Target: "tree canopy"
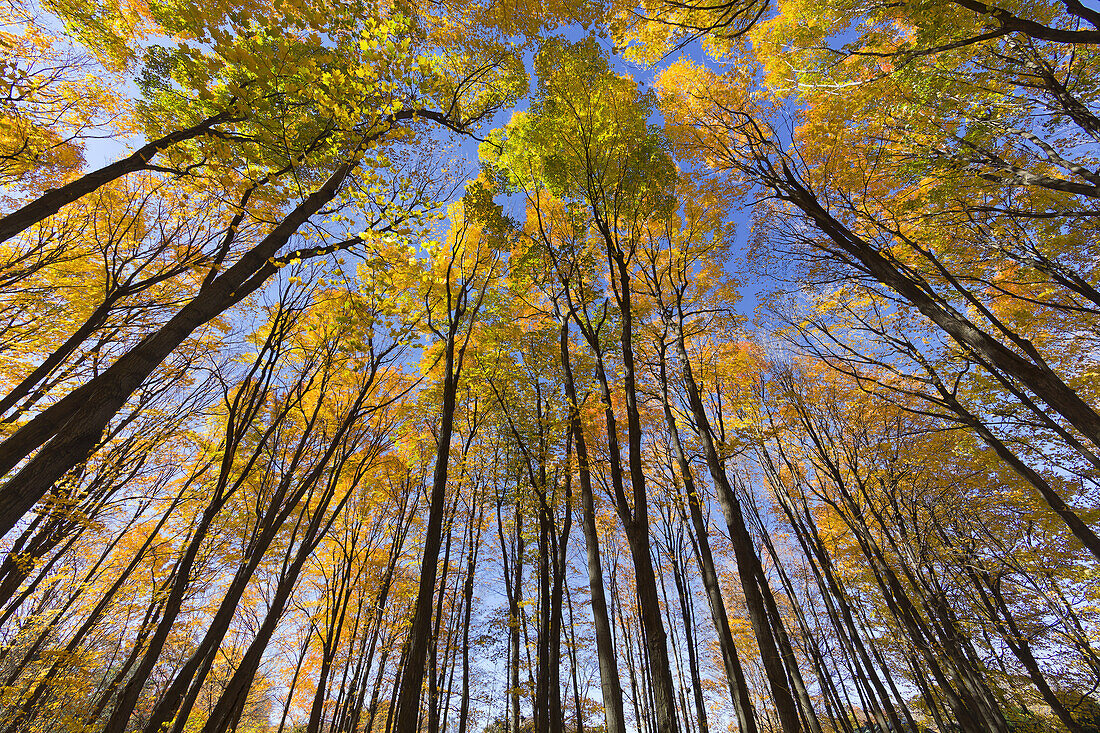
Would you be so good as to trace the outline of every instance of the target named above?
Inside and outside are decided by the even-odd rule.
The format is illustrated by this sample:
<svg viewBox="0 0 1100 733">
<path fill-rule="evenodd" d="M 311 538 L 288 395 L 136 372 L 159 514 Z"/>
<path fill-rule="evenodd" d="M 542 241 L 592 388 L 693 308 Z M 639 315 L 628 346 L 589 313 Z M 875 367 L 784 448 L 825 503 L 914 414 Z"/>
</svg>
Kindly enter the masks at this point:
<svg viewBox="0 0 1100 733">
<path fill-rule="evenodd" d="M 1100 13 L 1086 0 L 906 0 L 890 3 L 782 0 L 329 1 L 299 0 L 0 0 L 0 453 L 0 733 L 583 733 L 887 733 L 1090 733 L 1100 726 Z"/>
</svg>

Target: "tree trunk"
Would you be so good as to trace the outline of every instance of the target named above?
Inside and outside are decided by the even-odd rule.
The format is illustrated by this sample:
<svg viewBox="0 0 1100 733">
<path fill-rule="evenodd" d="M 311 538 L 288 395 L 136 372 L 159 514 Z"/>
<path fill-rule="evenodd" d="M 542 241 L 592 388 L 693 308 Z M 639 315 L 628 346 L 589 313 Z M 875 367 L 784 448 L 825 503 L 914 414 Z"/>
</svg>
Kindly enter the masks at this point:
<svg viewBox="0 0 1100 733">
<path fill-rule="evenodd" d="M 784 733 L 799 733 L 801 729 L 797 706 L 789 685 L 786 674 L 757 580 L 764 572 L 744 520 L 738 499 L 730 485 L 713 440 L 713 433 L 690 365 L 683 334 L 683 314 L 680 313 L 676 336 L 673 340 L 681 362 L 682 375 L 696 429 L 704 449 L 706 460 L 729 531 L 738 566 L 738 573 L 750 618 L 761 654 L 761 659 L 772 693 L 773 700 Z"/>
<path fill-rule="evenodd" d="M 415 731 L 418 725 L 427 651 L 430 639 L 432 609 L 435 592 L 437 569 L 442 540 L 442 526 L 444 517 L 450 447 L 453 429 L 459 375 L 455 366 L 461 367 L 461 354 L 456 359 L 456 335 L 459 321 L 452 317 L 445 345 L 444 377 L 440 431 L 436 453 L 436 461 L 430 498 L 428 524 L 425 532 L 424 551 L 420 574 L 420 584 L 413 619 L 409 630 L 408 647 L 397 700 L 395 722 L 397 731 Z"/>
<path fill-rule="evenodd" d="M 175 131 L 146 144 L 127 157 L 85 174 L 76 179 L 57 188 L 45 190 L 42 195 L 15 211 L 0 218 L 0 243 L 4 242 L 33 225 L 56 213 L 64 206 L 127 174 L 146 169 L 150 160 L 160 152 L 178 143 L 197 138 L 209 134 L 214 126 L 220 123 L 238 120 L 227 110 L 204 120 L 191 127 Z"/>
<path fill-rule="evenodd" d="M 566 397 L 569 403 L 571 427 L 578 460 L 578 472 L 581 490 L 582 528 L 585 536 L 587 565 L 601 683 L 601 689 L 607 733 L 627 733 L 619 673 L 606 596 L 595 514 L 589 455 L 579 412 L 580 405 L 578 401 L 569 356 L 569 335 L 567 317 L 560 320 L 559 343 Z"/>
<path fill-rule="evenodd" d="M 756 733 L 755 717 L 746 679 L 733 638 L 715 567 L 706 524 L 700 503 L 700 496 L 694 483 L 693 475 L 680 441 L 678 429 L 669 404 L 664 358 L 660 367 L 664 414 L 682 480 L 695 537 L 693 545 L 707 597 L 712 620 L 716 631 L 731 696 L 741 733 Z"/>
</svg>

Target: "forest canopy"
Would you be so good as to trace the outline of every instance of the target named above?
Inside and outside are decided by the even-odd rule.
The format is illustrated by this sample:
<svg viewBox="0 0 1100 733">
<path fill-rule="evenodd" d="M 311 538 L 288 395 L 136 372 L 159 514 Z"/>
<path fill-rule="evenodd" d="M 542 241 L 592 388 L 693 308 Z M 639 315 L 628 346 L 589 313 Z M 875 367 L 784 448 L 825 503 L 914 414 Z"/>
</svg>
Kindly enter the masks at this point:
<svg viewBox="0 0 1100 733">
<path fill-rule="evenodd" d="M 528 0 L 206 0 L 0 0 L 0 657 L 0 733 L 710 733 L 1098 733 L 1100 728 L 1100 8 L 1091 0 Z"/>
</svg>

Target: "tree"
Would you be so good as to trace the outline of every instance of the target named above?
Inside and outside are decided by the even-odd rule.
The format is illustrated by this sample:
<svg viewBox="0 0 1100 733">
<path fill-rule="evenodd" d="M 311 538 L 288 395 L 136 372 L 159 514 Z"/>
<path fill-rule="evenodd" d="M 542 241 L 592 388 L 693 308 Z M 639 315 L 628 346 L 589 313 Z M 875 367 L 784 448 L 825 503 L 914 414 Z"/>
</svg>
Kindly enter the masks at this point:
<svg viewBox="0 0 1100 733">
<path fill-rule="evenodd" d="M 500 68 L 499 54 L 451 61 L 477 64 L 464 83 L 446 79 L 443 64 L 436 66 L 408 52 L 411 36 L 399 37 L 410 25 L 399 15 L 390 15 L 386 20 L 368 22 L 366 38 L 346 39 L 347 48 L 340 58 L 353 60 L 355 65 L 339 74 L 341 97 L 324 97 L 319 116 L 306 115 L 313 128 L 304 128 L 303 152 L 324 154 L 326 162 L 311 171 L 310 181 L 272 227 L 263 227 L 242 243 L 237 237 L 247 216 L 246 206 L 258 187 L 283 184 L 281 179 L 307 161 L 294 152 L 270 172 L 245 183 L 237 212 L 220 238 L 212 240 L 205 276 L 195 294 L 161 325 L 143 334 L 141 341 L 114 360 L 111 366 L 35 415 L 0 445 L 0 468 L 9 473 L 34 452 L 3 488 L 3 529 L 8 530 L 47 491 L 49 486 L 93 451 L 105 425 L 160 362 L 197 329 L 258 290 L 285 265 L 362 245 L 394 232 L 407 233 L 417 207 L 431 202 L 430 186 L 410 186 L 407 179 L 387 180 L 384 147 L 408 140 L 413 133 L 407 124 L 414 120 L 431 120 L 457 130 L 465 130 L 514 93 L 506 69 L 502 79 L 484 70 Z M 308 221 L 339 197 L 344 205 L 354 202 L 362 208 L 366 226 L 359 234 L 350 234 L 337 218 L 335 237 L 327 232 L 318 243 L 301 242 L 280 253 Z M 327 81 L 316 87 L 311 79 L 305 86 L 311 100 L 319 89 L 332 85 L 333 72 L 316 70 Z M 172 70 L 199 76 L 190 61 L 184 60 Z M 200 55 L 201 64 L 217 64 L 213 58 Z M 316 119 L 327 120 L 328 127 L 315 128 Z M 248 84 L 232 81 L 231 88 Z M 392 199 L 382 193 L 389 187 Z M 444 111 L 432 109 L 438 103 Z"/>
<path fill-rule="evenodd" d="M 809 81 L 804 84 L 807 106 L 790 152 L 770 125 L 786 113 L 779 101 L 746 94 L 755 62 L 742 50 L 745 65 L 723 77 L 685 63 L 667 72 L 666 89 L 679 82 L 682 93 L 668 95 L 680 144 L 708 156 L 710 165 L 771 193 L 780 203 L 773 217 L 793 216 L 810 227 L 809 231 L 779 225 L 763 236 L 800 264 L 799 280 L 837 289 L 837 298 L 866 297 L 921 316 L 935 327 L 932 349 L 948 349 L 1002 385 L 1019 407 L 1045 423 L 1053 439 L 1067 444 L 1088 461 L 1096 444 L 1097 423 L 1087 384 L 1079 379 L 1078 364 L 1086 360 L 1084 342 L 1047 340 L 1067 317 L 1089 332 L 1092 305 L 1079 305 L 1087 276 L 1043 243 L 1038 257 L 1020 255 L 1006 271 L 1000 264 L 1005 252 L 1017 249 L 1005 239 L 1058 243 L 1050 227 L 1066 225 L 1088 189 L 1048 174 L 1047 165 L 1065 165 L 1082 173 L 1089 165 L 1073 163 L 1020 121 L 1020 115 L 1060 115 L 1049 107 L 1050 93 L 1017 68 L 1046 68 L 1033 40 L 1050 34 L 1001 14 L 1000 29 L 982 36 L 972 25 L 982 22 L 965 9 L 944 8 L 951 20 L 934 33 L 953 35 L 912 42 L 867 35 L 861 44 L 885 44 L 889 51 L 852 51 L 859 95 L 822 98 Z M 1095 533 L 1050 485 L 1035 481 L 1037 490 L 1094 555 L 1100 550 Z M 789 29 L 790 18 L 781 14 L 757 29 L 764 50 Z M 849 122 L 885 96 L 892 101 L 886 113 L 855 129 Z M 949 88 L 960 83 L 987 90 L 980 102 L 960 103 Z M 846 10 L 841 9 L 815 32 L 827 34 L 847 22 Z M 839 168 L 835 153 L 859 151 L 860 165 Z M 771 51 L 762 51 L 759 59 L 768 75 L 781 73 Z M 826 49 L 805 52 L 820 69 L 825 57 L 838 55 Z M 923 29 L 931 16 L 904 14 L 904 22 Z M 833 136 L 826 147 L 816 145 L 822 133 Z M 981 124 L 964 128 L 971 117 L 986 118 Z M 1048 50 L 1055 55 L 1071 52 L 1056 45 Z M 1063 213 L 1037 214 L 1042 206 Z M 942 72 L 948 58 L 959 62 Z"/>
<path fill-rule="evenodd" d="M 436 441 L 436 456 L 420 577 L 420 588 L 409 633 L 409 641 L 395 721 L 399 730 L 412 730 L 417 727 L 420 714 L 420 699 L 442 534 L 451 443 L 454 428 L 455 404 L 465 358 L 479 314 L 494 282 L 501 275 L 505 228 L 500 215 L 483 184 L 475 183 L 467 192 L 461 207 L 452 211 L 454 229 L 446 242 L 437 244 L 426 277 L 428 287 L 424 289 L 424 320 L 427 328 L 440 343 L 442 368 L 442 400 L 439 431 Z"/>
<path fill-rule="evenodd" d="M 605 409 L 616 509 L 629 538 L 653 679 L 658 729 L 669 732 L 677 728 L 669 661 L 649 545 L 649 524 L 642 454 L 643 444 L 635 376 L 631 271 L 638 243 L 636 233 L 646 220 L 669 207 L 670 201 L 663 184 L 674 176 L 671 160 L 661 148 L 659 137 L 647 127 L 646 115 L 655 100 L 638 95 L 634 81 L 614 76 L 592 40 L 573 46 L 550 42 L 541 49 L 537 61 L 540 95 L 531 115 L 513 121 L 499 164 L 505 168 L 515 168 L 514 179 L 535 176 L 553 193 L 585 204 L 596 236 L 607 255 L 608 277 L 619 315 L 621 360 L 627 424 L 628 465 L 632 499 L 625 492 L 616 423 L 604 364 L 597 366 Z M 590 319 L 571 313 L 599 362 L 603 362 L 603 347 Z"/>
</svg>

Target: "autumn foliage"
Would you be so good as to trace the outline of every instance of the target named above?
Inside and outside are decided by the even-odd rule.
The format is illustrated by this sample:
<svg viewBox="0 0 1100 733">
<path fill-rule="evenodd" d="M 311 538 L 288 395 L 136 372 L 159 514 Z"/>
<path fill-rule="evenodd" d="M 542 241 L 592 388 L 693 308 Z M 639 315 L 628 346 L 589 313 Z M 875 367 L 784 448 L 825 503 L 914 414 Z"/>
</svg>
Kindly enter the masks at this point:
<svg viewBox="0 0 1100 733">
<path fill-rule="evenodd" d="M 884 4 L 835 0 L 557 0 L 406 3 L 402 0 L 0 0 L 0 699 L 0 733 L 479 733 L 483 732 L 1090 733 L 1100 726 L 1100 14 L 1085 0 L 906 0 Z"/>
</svg>

